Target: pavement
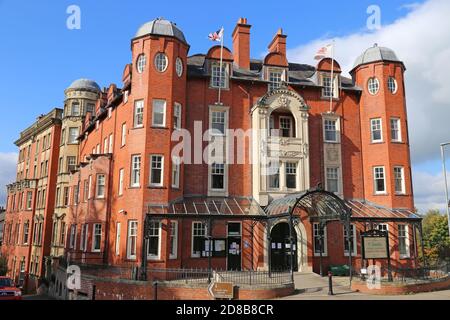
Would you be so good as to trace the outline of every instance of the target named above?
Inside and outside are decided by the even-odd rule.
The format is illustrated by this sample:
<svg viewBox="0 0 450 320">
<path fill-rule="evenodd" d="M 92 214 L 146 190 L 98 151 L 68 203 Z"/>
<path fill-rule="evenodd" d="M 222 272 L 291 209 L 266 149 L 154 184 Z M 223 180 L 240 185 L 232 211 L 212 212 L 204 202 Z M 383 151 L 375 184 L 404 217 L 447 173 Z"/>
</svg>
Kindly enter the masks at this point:
<svg viewBox="0 0 450 320">
<path fill-rule="evenodd" d="M 387 296 L 371 295 L 350 291 L 349 281 L 349 277 L 333 277 L 333 296 L 328 296 L 328 277 L 321 277 L 314 273 L 296 273 L 294 279 L 295 281 L 296 291 L 293 295 L 280 299 L 283 300 L 450 300 L 450 290 L 432 292 L 407 295 L 393 296 Z"/>
</svg>

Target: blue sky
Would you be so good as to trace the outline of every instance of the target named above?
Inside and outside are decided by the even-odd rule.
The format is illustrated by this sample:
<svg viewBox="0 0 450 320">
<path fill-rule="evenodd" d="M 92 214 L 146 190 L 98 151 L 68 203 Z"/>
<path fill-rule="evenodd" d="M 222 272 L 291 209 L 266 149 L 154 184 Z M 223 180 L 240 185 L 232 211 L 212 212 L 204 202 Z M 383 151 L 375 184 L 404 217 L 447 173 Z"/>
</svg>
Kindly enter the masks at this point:
<svg viewBox="0 0 450 320">
<path fill-rule="evenodd" d="M 244 15 L 252 25 L 252 55 L 257 58 L 264 52 L 277 29 L 282 26 L 288 36 L 288 46 L 294 47 L 326 35 L 342 35 L 364 28 L 367 17 L 366 8 L 375 1 L 286 1 L 284 10 L 280 12 L 280 2 L 272 1 L 266 3 L 245 1 L 228 1 L 229 6 L 221 13 L 220 6 L 214 9 L 211 1 L 170 1 L 175 5 L 167 6 L 167 1 L 114 1 L 98 0 L 82 1 L 48 0 L 34 1 L 0 0 L 0 37 L 3 49 L 0 53 L 1 72 L 0 85 L 4 92 L 0 106 L 4 117 L 11 120 L 4 123 L 0 141 L 0 152 L 17 151 L 12 143 L 20 130 L 33 122 L 37 115 L 62 104 L 64 90 L 73 80 L 83 77 L 93 78 L 103 87 L 112 82 L 119 84 L 124 65 L 130 62 L 130 39 L 141 24 L 160 16 L 176 22 L 184 32 L 191 47 L 190 54 L 206 52 L 211 45 L 206 36 L 223 24 L 228 34 L 226 45 L 231 45 L 231 33 L 238 18 Z M 405 1 L 377 1 L 382 8 L 382 23 L 389 23 L 406 12 L 402 7 Z M 67 6 L 75 4 L 81 8 L 81 30 L 70 30 L 66 28 Z"/>
<path fill-rule="evenodd" d="M 205 53 L 212 44 L 207 38 L 208 33 L 216 30 L 223 25 L 226 32 L 225 45 L 231 47 L 231 33 L 239 17 L 246 17 L 252 26 L 251 50 L 252 56 L 258 58 L 263 54 L 277 29 L 281 27 L 288 36 L 288 50 L 297 62 L 312 63 L 294 50 L 332 38 L 347 39 L 350 35 L 361 34 L 372 37 L 366 28 L 367 8 L 373 4 L 380 6 L 383 26 L 395 25 L 398 20 L 405 19 L 413 11 L 425 1 L 404 0 L 314 1 L 233 1 L 227 1 L 227 7 L 221 7 L 220 2 L 202 1 L 156 1 L 132 0 L 128 1 L 86 0 L 31 1 L 0 0 L 0 37 L 2 45 L 0 52 L 0 86 L 3 92 L 0 104 L 3 119 L 0 134 L 0 155 L 17 151 L 13 143 L 20 131 L 32 123 L 38 115 L 63 104 L 64 90 L 74 80 L 80 78 L 93 78 L 103 87 L 113 82 L 119 85 L 124 65 L 130 62 L 130 40 L 141 24 L 160 16 L 176 22 L 183 31 L 191 47 L 190 54 Z M 433 156 L 414 156 L 414 166 L 423 173 L 437 175 L 440 169 L 439 158 L 433 152 Z M 73 4 L 81 8 L 81 30 L 70 30 L 66 27 L 67 7 Z M 0 175 L 4 174 L 2 161 L 0 157 Z M 352 51 L 353 60 L 360 52 Z M 443 0 L 428 0 L 433 3 Z"/>
</svg>

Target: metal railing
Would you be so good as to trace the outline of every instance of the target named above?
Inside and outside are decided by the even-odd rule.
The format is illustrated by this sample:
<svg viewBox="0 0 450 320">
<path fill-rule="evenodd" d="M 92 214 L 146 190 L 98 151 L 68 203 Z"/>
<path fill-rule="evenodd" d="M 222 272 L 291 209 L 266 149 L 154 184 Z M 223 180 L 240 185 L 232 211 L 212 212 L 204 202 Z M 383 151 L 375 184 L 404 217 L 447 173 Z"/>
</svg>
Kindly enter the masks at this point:
<svg viewBox="0 0 450 320">
<path fill-rule="evenodd" d="M 257 271 L 229 271 L 219 270 L 191 269 L 148 269 L 147 276 L 149 281 L 156 281 L 164 283 L 181 284 L 200 284 L 204 285 L 210 283 L 210 281 L 219 282 L 230 282 L 236 285 L 257 285 L 261 286 L 268 285 L 283 285 L 292 283 L 291 272 L 277 272 Z"/>
<path fill-rule="evenodd" d="M 413 283 L 423 281 L 433 281 L 448 278 L 450 275 L 450 263 L 439 263 L 433 265 L 421 266 L 417 268 L 413 268 L 391 267 L 390 270 L 388 268 L 384 267 L 381 268 L 381 282 L 388 282 Z"/>
</svg>

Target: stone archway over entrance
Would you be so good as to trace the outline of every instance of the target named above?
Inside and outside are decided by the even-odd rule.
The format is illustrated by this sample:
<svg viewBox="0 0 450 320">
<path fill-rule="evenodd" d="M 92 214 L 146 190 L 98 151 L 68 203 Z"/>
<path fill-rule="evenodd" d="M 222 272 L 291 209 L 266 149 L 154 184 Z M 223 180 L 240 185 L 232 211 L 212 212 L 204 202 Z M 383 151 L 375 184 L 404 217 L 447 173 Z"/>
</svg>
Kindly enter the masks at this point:
<svg viewBox="0 0 450 320">
<path fill-rule="evenodd" d="M 311 222 L 318 223 L 319 227 L 319 235 L 322 234 L 324 229 L 328 222 L 335 221 L 339 221 L 344 224 L 347 231 L 347 240 L 351 251 L 350 220 L 352 213 L 350 208 L 346 205 L 344 201 L 334 194 L 318 188 L 318 189 L 297 194 L 290 195 L 281 199 L 273 201 L 265 210 L 269 220 L 269 231 L 282 219 L 287 220 L 288 227 L 284 231 L 284 236 L 287 236 L 290 242 L 288 247 L 292 248 L 297 242 L 295 226 L 299 224 L 299 218 L 296 214 L 297 210 L 302 210 L 306 212 Z M 272 231 L 268 235 L 270 245 L 268 252 L 269 264 L 269 271 L 274 265 L 271 260 L 272 256 L 271 251 L 273 245 L 272 236 Z M 291 272 L 294 272 L 294 262 L 295 256 L 289 253 L 289 257 L 292 261 L 288 264 Z M 350 280 L 352 276 L 352 255 L 350 251 L 349 258 Z M 320 254 L 320 272 L 322 276 L 322 254 Z M 320 239 L 320 246 L 323 247 L 323 236 Z M 276 235 L 280 238 L 283 236 Z"/>
<path fill-rule="evenodd" d="M 288 222 L 281 222 L 272 227 L 270 235 L 270 240 L 271 270 L 276 271 L 286 271 L 290 270 L 297 271 L 299 270 L 298 265 L 298 256 L 297 233 L 294 227 L 292 231 L 293 245 L 291 245 L 291 240 L 289 236 L 290 232 L 289 231 L 290 226 Z M 291 255 L 295 256 L 291 259 Z"/>
</svg>

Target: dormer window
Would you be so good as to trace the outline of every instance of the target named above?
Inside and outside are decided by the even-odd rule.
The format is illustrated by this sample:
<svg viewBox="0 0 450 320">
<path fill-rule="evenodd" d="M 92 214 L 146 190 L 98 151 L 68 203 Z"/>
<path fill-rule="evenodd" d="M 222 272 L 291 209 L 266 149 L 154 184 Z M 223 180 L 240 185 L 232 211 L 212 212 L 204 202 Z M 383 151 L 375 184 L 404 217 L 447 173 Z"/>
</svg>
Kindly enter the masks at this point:
<svg viewBox="0 0 450 320">
<path fill-rule="evenodd" d="M 333 89 L 332 87 L 331 74 L 329 73 L 322 73 L 320 76 L 320 83 L 323 88 L 322 89 L 322 97 L 325 98 L 329 98 L 333 97 L 334 98 L 338 98 L 338 90 L 339 88 L 338 75 L 334 75 L 333 78 L 334 78 Z"/>
<path fill-rule="evenodd" d="M 283 81 L 286 81 L 285 72 L 283 69 L 277 68 L 269 68 L 268 71 L 268 82 L 269 80 L 268 90 L 269 92 L 277 89 L 281 87 Z"/>
<path fill-rule="evenodd" d="M 221 73 L 220 70 L 220 63 L 216 62 L 213 62 L 211 66 L 211 84 L 210 84 L 212 88 L 217 88 L 226 89 L 228 88 L 229 78 L 229 64 L 225 63 L 223 63 Z"/>
</svg>

